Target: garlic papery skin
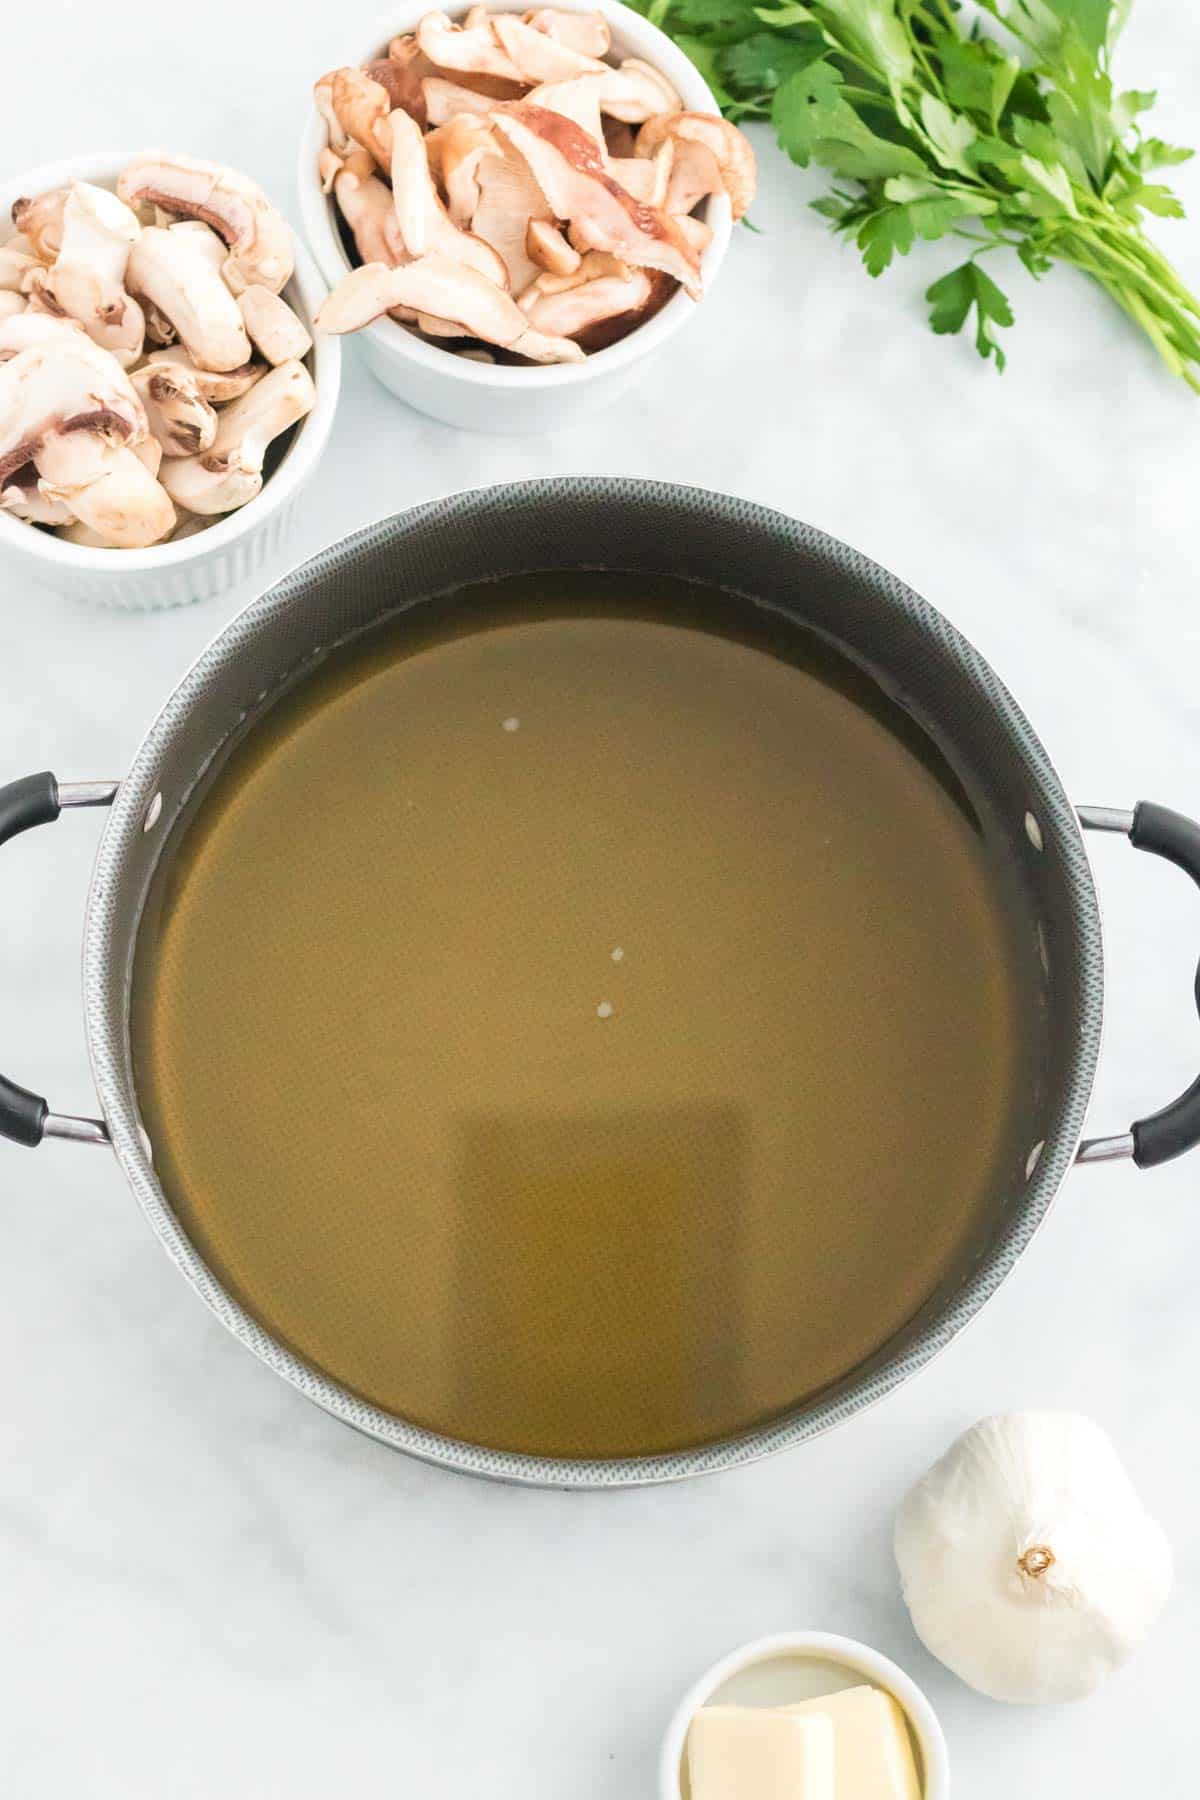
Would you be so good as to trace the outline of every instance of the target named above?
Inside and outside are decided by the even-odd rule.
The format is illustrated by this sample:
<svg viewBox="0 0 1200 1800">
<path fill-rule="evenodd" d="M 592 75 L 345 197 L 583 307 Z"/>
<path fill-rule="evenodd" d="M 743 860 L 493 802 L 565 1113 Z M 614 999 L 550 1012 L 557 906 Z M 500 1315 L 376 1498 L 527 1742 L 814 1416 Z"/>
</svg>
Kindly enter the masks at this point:
<svg viewBox="0 0 1200 1800">
<path fill-rule="evenodd" d="M 907 1496 L 896 1521 L 894 1545 L 905 1597 L 917 1634 L 930 1651 L 973 1688 L 997 1700 L 1015 1703 L 1065 1702 L 1086 1698 L 1139 1647 L 1166 1601 L 1172 1582 L 1172 1552 L 1161 1526 L 1148 1515 L 1110 1439 L 1092 1420 L 1068 1413 L 1026 1412 L 987 1418 L 964 1433 Z"/>
</svg>

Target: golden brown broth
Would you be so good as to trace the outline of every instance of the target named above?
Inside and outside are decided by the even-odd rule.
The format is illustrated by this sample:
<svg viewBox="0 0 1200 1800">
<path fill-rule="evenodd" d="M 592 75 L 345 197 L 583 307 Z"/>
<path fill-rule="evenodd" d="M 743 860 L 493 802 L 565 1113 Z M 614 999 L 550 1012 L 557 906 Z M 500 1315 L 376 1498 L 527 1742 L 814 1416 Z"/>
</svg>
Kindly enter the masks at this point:
<svg viewBox="0 0 1200 1800">
<path fill-rule="evenodd" d="M 454 1437 L 540 1454 L 609 1457 L 695 1445 L 764 1422 L 837 1380 L 889 1341 L 978 1249 L 1009 1182 L 1027 1003 L 1013 907 L 986 839 L 931 745 L 850 665 L 755 607 L 729 632 L 730 601 L 641 576 L 526 577 L 423 607 L 331 656 L 237 746 L 155 880 L 141 936 L 131 1016 L 136 1077 L 160 1175 L 182 1224 L 214 1272 L 257 1318 L 309 1362 L 389 1411 Z"/>
</svg>

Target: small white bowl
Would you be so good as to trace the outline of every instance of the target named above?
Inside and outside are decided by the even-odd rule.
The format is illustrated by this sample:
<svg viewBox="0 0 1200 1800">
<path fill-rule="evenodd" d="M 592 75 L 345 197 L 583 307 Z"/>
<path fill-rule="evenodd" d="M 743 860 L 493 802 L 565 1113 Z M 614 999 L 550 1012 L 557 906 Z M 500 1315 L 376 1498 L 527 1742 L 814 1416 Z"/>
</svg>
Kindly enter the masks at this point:
<svg viewBox="0 0 1200 1800">
<path fill-rule="evenodd" d="M 69 597 L 132 610 L 169 608 L 208 598 L 255 573 L 280 545 L 294 519 L 297 496 L 314 469 L 328 441 L 340 386 L 341 352 L 339 340 L 314 333 L 314 348 L 307 359 L 317 392 L 314 408 L 296 427 L 282 459 L 256 498 L 193 536 L 144 549 L 102 549 L 76 545 L 0 513 L 0 556 L 14 579 L 28 579 Z M 136 154 L 109 152 L 46 164 L 0 183 L 0 229 L 7 238 L 13 201 L 78 179 L 110 188 Z M 295 272 L 283 294 L 309 329 L 326 291 L 311 260 L 297 239 Z"/>
<path fill-rule="evenodd" d="M 711 1667 L 684 1696 L 665 1734 L 660 1761 L 660 1800 L 691 1800 L 686 1771 L 686 1740 L 694 1715 L 707 1704 L 725 1704 L 770 1707 L 815 1698 L 851 1687 L 869 1685 L 885 1690 L 898 1701 L 908 1720 L 922 1782 L 923 1800 L 950 1800 L 949 1758 L 944 1735 L 930 1703 L 913 1681 L 895 1664 L 880 1653 L 852 1639 L 825 1633 L 787 1633 L 760 1639 L 739 1648 Z"/>
<path fill-rule="evenodd" d="M 582 364 L 526 367 L 478 364 L 423 340 L 389 318 L 380 319 L 354 335 L 371 372 L 389 390 L 420 412 L 462 429 L 502 434 L 541 432 L 568 425 L 598 407 L 612 402 L 634 382 L 642 359 L 661 346 L 697 312 L 697 303 L 679 290 L 657 314 L 615 344 L 589 355 Z M 660 29 L 616 0 L 553 0 L 562 10 L 600 12 L 609 20 L 614 52 L 650 62 L 670 80 L 689 110 L 718 114 L 718 104 L 696 67 Z M 351 267 L 337 224 L 336 201 L 321 192 L 317 160 L 326 143 L 326 126 L 314 108 L 301 140 L 298 174 L 300 212 L 308 243 L 325 280 L 334 287 Z M 359 65 L 384 54 L 391 36 L 413 31 L 432 4 L 400 0 L 375 29 L 351 44 L 340 65 Z M 731 212 L 727 197 L 710 197 L 703 214 L 714 235 L 701 260 L 703 289 L 711 292 L 731 237 Z M 525 11 L 529 0 L 488 0 L 489 10 Z"/>
</svg>

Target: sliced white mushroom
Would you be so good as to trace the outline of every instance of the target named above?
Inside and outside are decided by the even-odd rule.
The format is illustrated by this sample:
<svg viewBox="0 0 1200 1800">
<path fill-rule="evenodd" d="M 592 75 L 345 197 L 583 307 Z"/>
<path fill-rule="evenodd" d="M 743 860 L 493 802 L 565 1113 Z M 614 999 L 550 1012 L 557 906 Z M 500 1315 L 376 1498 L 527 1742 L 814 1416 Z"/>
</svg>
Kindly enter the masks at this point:
<svg viewBox="0 0 1200 1800">
<path fill-rule="evenodd" d="M 257 282 L 278 293 L 292 276 L 294 261 L 292 234 L 287 222 L 256 183 L 235 170 L 201 160 L 151 155 L 137 159 L 119 178 L 116 191 L 128 205 L 155 204 L 176 217 L 202 220 L 214 229 L 229 249 L 224 266 L 225 280 L 235 291 Z"/>
<path fill-rule="evenodd" d="M 565 82 L 585 73 L 603 73 L 609 66 L 596 57 L 581 54 L 561 41 L 532 26 L 513 13 L 500 12 L 491 16 L 492 31 L 520 80 L 527 85 Z"/>
<path fill-rule="evenodd" d="M 300 361 L 291 361 L 269 371 L 248 394 L 226 406 L 220 415 L 213 445 L 201 455 L 169 460 L 163 464 L 162 481 L 172 499 L 188 512 L 207 516 L 234 510 L 255 497 L 262 488 L 265 454 L 272 441 L 312 411 L 316 393 L 307 370 Z"/>
<path fill-rule="evenodd" d="M 618 66 L 602 100 L 602 110 L 616 120 L 638 125 L 652 117 L 682 110 L 682 100 L 670 81 L 656 67 L 640 58 L 626 58 Z"/>
<path fill-rule="evenodd" d="M 132 446 L 133 453 L 152 476 L 158 477 L 163 458 L 163 448 L 156 436 L 148 435 L 144 440 Z"/>
<path fill-rule="evenodd" d="M 210 405 L 220 406 L 245 394 L 266 374 L 268 365 L 257 361 L 249 362 L 234 370 L 218 372 L 205 370 L 194 363 L 183 346 L 176 345 L 152 351 L 143 368 L 160 365 L 183 371 L 194 379 L 198 392 Z"/>
<path fill-rule="evenodd" d="M 532 285 L 521 295 L 519 303 L 526 312 L 541 295 L 552 295 L 569 291 L 600 279 L 610 278 L 622 282 L 629 281 L 634 272 L 632 266 L 605 252 L 592 251 L 581 257 L 575 269 L 561 273 L 543 271 Z"/>
<path fill-rule="evenodd" d="M 431 12 L 420 19 L 415 36 L 421 52 L 438 68 L 456 72 L 497 77 L 520 85 L 525 79 L 498 40 L 497 16 L 469 26 L 453 25 L 445 13 Z"/>
<path fill-rule="evenodd" d="M 349 148 L 352 140 L 342 124 L 333 102 L 333 88 L 337 71 L 333 70 L 322 76 L 313 86 L 313 100 L 318 112 L 326 125 L 328 150 L 337 158 L 344 154 Z M 328 192 L 331 180 L 323 186 L 323 191 Z"/>
<path fill-rule="evenodd" d="M 688 214 L 706 196 L 724 192 L 729 197 L 733 219 L 741 219 L 751 203 L 756 190 L 756 164 L 752 146 L 742 131 L 718 116 L 692 112 L 679 112 L 650 118 L 637 134 L 636 152 L 639 157 L 654 157 L 668 141 L 674 145 L 673 165 L 665 204 L 670 213 Z"/>
<path fill-rule="evenodd" d="M 584 353 L 570 340 L 549 338 L 531 329 L 517 302 L 473 268 L 434 253 L 397 269 L 370 264 L 351 272 L 327 298 L 316 320 L 317 328 L 338 334 L 359 329 L 398 305 L 461 325 L 467 334 L 539 362 L 579 361 Z"/>
<path fill-rule="evenodd" d="M 551 210 L 526 161 L 501 140 L 497 152 L 479 163 L 477 182 L 480 195 L 471 220 L 471 230 L 493 247 L 503 260 L 509 288 L 514 294 L 522 291 L 538 272 L 528 246 L 528 235 L 531 224 L 553 225 Z"/>
<path fill-rule="evenodd" d="M 40 481 L 35 480 L 27 484 L 14 482 L 0 489 L 0 510 L 25 523 L 54 527 L 68 525 L 73 521 L 74 515 L 66 504 L 43 493 Z"/>
<path fill-rule="evenodd" d="M 214 266 L 204 240 L 191 229 L 147 227 L 131 251 L 127 274 L 129 289 L 150 303 L 170 320 L 193 361 L 216 372 L 237 369 L 251 359 L 251 347 L 237 302 Z"/>
<path fill-rule="evenodd" d="M 609 158 L 607 167 L 615 180 L 640 203 L 672 211 L 677 209 L 667 206 L 676 151 L 675 140 L 668 136 L 657 147 L 652 155 L 627 158 Z"/>
<path fill-rule="evenodd" d="M 142 303 L 146 332 L 146 339 L 152 348 L 167 347 L 174 345 L 178 342 L 178 333 L 174 325 L 153 303 L 143 296 Z"/>
<path fill-rule="evenodd" d="M 27 306 L 27 299 L 22 293 L 0 289 L 0 320 L 24 313 Z"/>
<path fill-rule="evenodd" d="M 322 194 L 327 196 L 333 192 L 336 177 L 345 165 L 343 155 L 328 146 L 320 151 L 318 158 L 318 176 Z"/>
<path fill-rule="evenodd" d="M 217 430 L 217 413 L 203 394 L 195 371 L 175 363 L 151 361 L 131 375 L 133 385 L 145 408 L 152 437 L 161 445 L 162 453 L 169 457 L 197 454 L 211 446 Z"/>
<path fill-rule="evenodd" d="M 175 511 L 165 491 L 132 449 L 105 441 L 96 433 L 84 430 L 62 430 L 50 433 L 37 449 L 36 464 L 42 477 L 41 490 L 46 498 L 66 505 L 75 517 L 112 547 L 144 548 L 167 537 L 175 526 Z"/>
<path fill-rule="evenodd" d="M 425 135 L 424 142 L 430 172 L 442 188 L 451 222 L 463 229 L 469 228 L 480 198 L 478 176 L 479 164 L 485 156 L 504 155 L 486 122 L 470 114 L 460 114 Z"/>
<path fill-rule="evenodd" d="M 71 187 L 63 207 L 61 247 L 52 267 L 42 275 L 38 288 L 43 302 L 50 301 L 54 310 L 78 320 L 93 340 L 116 356 L 123 366 L 130 367 L 142 354 L 146 326 L 141 308 L 125 288 L 127 261 L 142 229 L 134 212 L 112 192 L 88 183 L 76 182 Z"/>
<path fill-rule="evenodd" d="M 554 222 L 531 217 L 527 226 L 525 247 L 527 257 L 537 268 L 554 276 L 565 276 L 573 274 L 579 269 L 582 259 L 580 254 L 565 238 Z"/>
<path fill-rule="evenodd" d="M 404 109 L 421 125 L 426 124 L 424 98 L 421 84 L 424 77 L 436 73 L 434 67 L 417 47 L 407 57 L 394 57 L 390 55 L 372 60 L 364 65 L 364 73 L 383 87 L 388 97 L 389 110 Z"/>
<path fill-rule="evenodd" d="M 37 197 L 23 197 L 14 202 L 10 213 L 16 229 L 36 258 L 47 266 L 53 262 L 61 249 L 64 210 L 69 188 L 63 186 L 46 191 Z"/>
<path fill-rule="evenodd" d="M 584 338 L 599 326 L 627 320 L 645 308 L 652 295 L 652 278 L 644 269 L 632 269 L 623 279 L 609 275 L 586 281 L 558 293 L 538 293 L 527 306 L 522 298 L 522 308 L 533 327 L 548 334 L 576 339 Z"/>
<path fill-rule="evenodd" d="M 332 106 L 343 133 L 355 144 L 369 153 L 377 166 L 386 173 L 390 165 L 391 141 L 388 119 L 393 108 L 386 88 L 360 68 L 346 67 L 335 72 L 332 81 Z"/>
<path fill-rule="evenodd" d="M 704 220 L 688 215 L 680 215 L 677 219 L 678 228 L 692 248 L 698 258 L 708 249 L 713 237 L 713 229 Z"/>
<path fill-rule="evenodd" d="M 569 221 L 571 242 L 578 248 L 608 251 L 635 266 L 658 269 L 678 280 L 695 299 L 700 293 L 699 258 L 672 218 L 663 211 L 638 203 L 607 174 L 594 141 L 573 122 L 547 110 L 523 104 L 493 115 L 495 128 L 526 161 L 554 216 Z"/>
<path fill-rule="evenodd" d="M 23 313 L 13 313 L 0 320 L 0 356 L 7 357 L 34 346 L 59 343 L 78 348 L 81 340 L 86 340 L 86 334 L 76 321 L 46 313 L 36 309 L 27 308 Z"/>
<path fill-rule="evenodd" d="M 573 12 L 555 8 L 542 8 L 523 15 L 526 23 L 583 56 L 599 59 L 607 55 L 611 46 L 611 34 L 607 19 L 601 12 Z"/>
<path fill-rule="evenodd" d="M 278 295 L 271 290 L 256 284 L 248 287 L 237 297 L 246 331 L 254 345 L 266 361 L 276 366 L 287 361 L 303 358 L 312 347 L 312 339 L 307 329 L 292 308 Z"/>
<path fill-rule="evenodd" d="M 360 256 L 364 262 L 382 262 L 392 265 L 405 260 L 407 254 L 393 206 L 391 189 L 374 172 L 374 164 L 366 153 L 360 151 L 347 159 L 334 181 L 334 193 L 337 205 L 352 234 Z"/>
<path fill-rule="evenodd" d="M 23 282 L 30 270 L 40 266 L 37 258 L 28 246 L 28 240 L 18 236 L 0 246 L 0 292 L 21 293 L 23 289 Z"/>
<path fill-rule="evenodd" d="M 30 460 L 37 463 L 42 441 L 52 434 L 93 438 L 111 444 L 135 444 L 147 436 L 146 414 L 124 370 L 109 353 L 99 348 L 77 326 L 26 314 L 3 322 L 4 338 L 15 352 L 0 364 L 0 484 Z"/>
<path fill-rule="evenodd" d="M 70 514 L 69 509 L 65 509 L 69 521 L 55 534 L 63 540 L 87 548 L 113 549 L 119 548 L 106 537 Z"/>
<path fill-rule="evenodd" d="M 606 160 L 606 148 L 601 117 L 600 96 L 603 85 L 603 76 L 584 74 L 565 81 L 544 84 L 532 90 L 525 103 L 552 111 L 572 120 L 594 140 L 602 160 Z"/>
<path fill-rule="evenodd" d="M 473 114 L 486 117 L 495 109 L 495 99 L 462 84 L 440 77 L 429 77 L 421 82 L 428 126 L 435 128 L 462 114 Z"/>
<path fill-rule="evenodd" d="M 458 229 L 448 215 L 433 182 L 421 129 L 403 109 L 392 114 L 389 123 L 392 140 L 392 198 L 403 244 L 410 257 L 418 258 L 432 251 L 470 267 L 502 289 L 508 285 L 508 272 L 500 253 L 482 238 Z"/>
</svg>

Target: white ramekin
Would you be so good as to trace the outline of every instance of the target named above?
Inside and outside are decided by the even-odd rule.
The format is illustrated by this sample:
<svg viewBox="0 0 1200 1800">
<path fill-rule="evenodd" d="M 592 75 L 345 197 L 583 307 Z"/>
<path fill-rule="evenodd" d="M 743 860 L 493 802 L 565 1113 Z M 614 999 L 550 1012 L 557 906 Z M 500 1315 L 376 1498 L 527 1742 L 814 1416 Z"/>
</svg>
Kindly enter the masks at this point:
<svg viewBox="0 0 1200 1800">
<path fill-rule="evenodd" d="M 339 391 L 341 360 L 339 340 L 315 334 L 309 359 L 316 391 L 316 406 L 295 430 L 283 459 L 254 500 L 180 542 L 133 550 L 90 548 L 73 544 L 0 513 L 0 556 L 9 579 L 31 581 L 73 598 L 133 610 L 167 608 L 209 598 L 255 573 L 282 543 L 294 516 L 297 496 L 314 469 L 328 441 Z M 0 183 L 0 237 L 9 236 L 13 201 L 79 179 L 112 188 L 120 171 L 137 155 L 109 152 L 46 164 Z M 309 256 L 297 240 L 295 273 L 283 294 L 310 329 L 326 290 Z"/>
<path fill-rule="evenodd" d="M 685 1800 L 684 1761 L 688 1731 L 696 1712 L 718 1698 L 731 1704 L 777 1705 L 856 1685 L 872 1685 L 888 1692 L 898 1701 L 908 1720 L 919 1756 L 923 1800 L 950 1800 L 949 1754 L 940 1724 L 926 1696 L 896 1664 L 863 1643 L 833 1634 L 806 1632 L 781 1634 L 750 1642 L 713 1665 L 686 1693 L 671 1720 L 663 1742 L 660 1763 L 659 1800 Z M 812 1680 L 796 1680 L 795 1690 L 791 1689 L 789 1670 L 797 1664 L 813 1664 Z"/>
<path fill-rule="evenodd" d="M 419 411 L 459 428 L 503 434 L 540 432 L 567 425 L 586 412 L 616 399 L 635 379 L 639 362 L 669 339 L 698 309 L 681 290 L 651 319 L 616 344 L 591 354 L 583 364 L 525 367 L 478 364 L 422 340 L 391 319 L 381 319 L 354 335 L 370 370 L 385 387 Z M 615 0 L 555 0 L 555 5 L 571 11 L 599 11 L 610 21 L 614 51 L 650 62 L 672 82 L 688 110 L 717 113 L 720 108 L 692 61 L 659 28 Z M 326 141 L 326 127 L 314 107 L 301 140 L 298 174 L 300 213 L 307 240 L 324 278 L 333 287 L 351 266 L 338 231 L 335 200 L 321 192 L 317 163 Z M 390 37 L 413 30 L 431 5 L 400 0 L 376 29 L 349 43 L 341 65 L 358 65 L 384 54 Z M 704 215 L 714 234 L 701 263 L 704 292 L 712 289 L 732 234 L 729 200 L 723 195 L 708 199 Z M 529 0 L 487 0 L 491 10 L 525 10 Z"/>
</svg>

